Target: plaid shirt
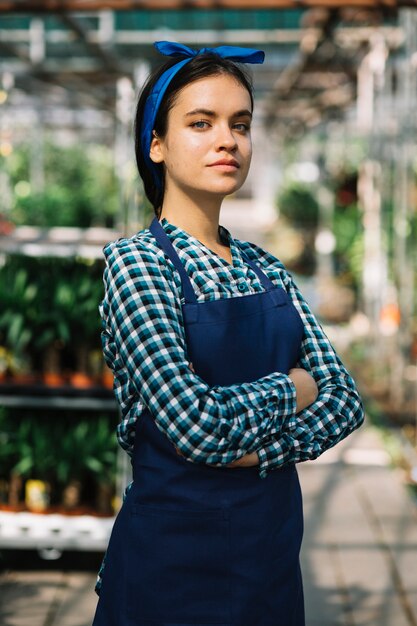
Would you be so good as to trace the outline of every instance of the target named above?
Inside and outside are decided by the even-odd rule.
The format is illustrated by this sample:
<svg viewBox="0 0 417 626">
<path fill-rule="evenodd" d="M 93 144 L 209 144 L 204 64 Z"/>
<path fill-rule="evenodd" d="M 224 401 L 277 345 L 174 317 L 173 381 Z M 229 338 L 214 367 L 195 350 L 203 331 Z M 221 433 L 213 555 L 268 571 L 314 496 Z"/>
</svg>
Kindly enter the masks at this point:
<svg viewBox="0 0 417 626">
<path fill-rule="evenodd" d="M 342 364 L 289 274 L 278 259 L 254 244 L 233 239 L 229 231 L 221 226 L 221 235 L 230 245 L 233 267 L 193 237 L 163 218 L 162 225 L 185 267 L 199 302 L 263 292 L 259 278 L 242 257 L 242 250 L 262 268 L 274 284 L 288 291 L 306 327 L 298 365 L 312 373 L 319 388 L 319 395 L 315 403 L 295 416 L 296 396 L 294 385 L 287 375 L 276 372 L 250 383 L 210 387 L 190 369 L 186 354 L 186 342 L 181 313 L 182 295 L 180 275 L 147 228 L 130 239 L 121 239 L 104 247 L 107 266 L 104 273 L 105 293 L 100 309 L 103 324 L 102 341 L 105 360 L 115 373 L 115 393 L 121 408 L 122 417 L 117 432 L 120 445 L 132 456 L 134 441 L 134 424 L 145 406 L 150 410 L 158 426 L 189 461 L 222 465 L 256 450 L 260 456 L 259 475 L 264 478 L 270 470 L 289 461 L 302 461 L 316 457 L 359 426 L 363 419 L 363 408 L 353 381 Z"/>
<path fill-rule="evenodd" d="M 230 246 L 233 266 L 192 236 L 163 218 L 161 224 L 185 267 L 197 297 L 200 302 L 263 292 L 264 288 L 256 274 L 242 257 L 242 251 L 260 266 L 275 285 L 286 289 L 301 316 L 305 329 L 298 366 L 310 372 L 318 385 L 319 395 L 314 403 L 296 415 L 296 388 L 287 375 L 275 372 L 250 383 L 210 387 L 190 369 L 186 354 L 186 343 L 181 311 L 183 300 L 180 275 L 148 229 L 143 229 L 131 238 L 110 243 L 104 249 L 106 264 L 104 275 L 105 293 L 100 307 L 103 352 L 106 362 L 115 371 L 114 390 L 121 409 L 121 418 L 117 430 L 118 441 L 130 456 L 133 452 L 135 423 L 144 407 L 150 410 L 158 426 L 190 462 L 224 465 L 254 450 L 259 454 L 259 478 L 286 463 L 314 459 L 359 427 L 364 419 L 363 405 L 355 385 L 283 264 L 274 256 L 255 244 L 233 238 L 227 229 L 220 225 L 220 237 Z M 103 563 L 96 588 L 99 592 Z"/>
</svg>

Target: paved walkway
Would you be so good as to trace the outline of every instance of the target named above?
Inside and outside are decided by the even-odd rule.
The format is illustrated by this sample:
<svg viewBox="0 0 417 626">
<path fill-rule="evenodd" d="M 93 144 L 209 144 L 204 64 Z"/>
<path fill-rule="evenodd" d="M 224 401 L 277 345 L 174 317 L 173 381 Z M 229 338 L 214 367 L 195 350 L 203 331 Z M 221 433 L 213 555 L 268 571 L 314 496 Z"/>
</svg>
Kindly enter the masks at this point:
<svg viewBox="0 0 417 626">
<path fill-rule="evenodd" d="M 417 626 L 417 508 L 411 501 L 402 483 L 399 471 L 390 469 L 378 436 L 372 428 L 364 427 L 313 463 L 302 464 L 299 469 L 304 494 L 305 528 L 302 557 L 306 598 L 307 626 Z M 97 598 L 92 590 L 96 572 L 43 571 L 9 571 L 0 576 L 0 626 L 90 626 Z"/>
<path fill-rule="evenodd" d="M 300 466 L 300 475 L 304 493 L 305 527 L 302 560 L 306 591 L 307 626 L 417 626 L 417 509 L 403 485 L 400 470 L 389 469 L 379 436 L 372 428 L 366 427 L 358 430 L 343 442 L 314 462 Z"/>
</svg>

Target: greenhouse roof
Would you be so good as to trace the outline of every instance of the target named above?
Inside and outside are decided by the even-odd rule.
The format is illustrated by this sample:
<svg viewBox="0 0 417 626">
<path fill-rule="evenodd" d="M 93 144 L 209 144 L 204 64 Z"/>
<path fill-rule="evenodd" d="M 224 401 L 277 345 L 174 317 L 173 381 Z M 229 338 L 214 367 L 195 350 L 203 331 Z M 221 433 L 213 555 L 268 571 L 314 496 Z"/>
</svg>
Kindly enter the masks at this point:
<svg viewBox="0 0 417 626">
<path fill-rule="evenodd" d="M 26 11 L 41 10 L 45 11 L 60 10 L 72 11 L 110 9 L 118 10 L 141 9 L 161 10 L 166 9 L 228 9 L 233 8 L 240 9 L 251 8 L 256 9 L 269 8 L 278 9 L 293 8 L 297 9 L 301 6 L 308 8 L 315 7 L 336 8 L 357 7 L 355 8 L 365 7 L 389 9 L 405 6 L 416 6 L 415 0 L 303 0 L 163 0 L 1 0 L 0 10 L 14 11 L 19 10 Z"/>
<path fill-rule="evenodd" d="M 340 113 L 355 100 L 357 66 L 367 51 L 373 32 L 383 38 L 389 50 L 395 50 L 402 46 L 404 35 L 398 23 L 396 8 L 410 3 L 391 0 L 352 0 L 350 5 L 335 0 L 295 2 L 288 0 L 259 0 L 255 2 L 227 0 L 178 2 L 163 0 L 153 2 L 76 0 L 6 1 L 0 2 L 0 79 L 0 106 L 13 105 L 15 116 L 27 116 L 27 107 L 49 109 L 42 122 L 56 126 L 67 123 L 82 127 L 84 123 L 106 129 L 112 125 L 109 120 L 115 117 L 123 118 L 123 111 L 117 110 L 126 77 L 136 90 L 149 70 L 162 59 L 151 44 L 156 40 L 171 39 L 195 47 L 231 44 L 263 48 L 266 53 L 266 62 L 253 70 L 256 95 L 264 104 L 263 111 L 269 121 L 294 119 L 300 123 L 313 125 L 330 111 Z M 7 93 L 14 87 L 14 99 L 7 100 Z M 79 115 L 80 110 L 88 110 L 88 114 Z"/>
</svg>

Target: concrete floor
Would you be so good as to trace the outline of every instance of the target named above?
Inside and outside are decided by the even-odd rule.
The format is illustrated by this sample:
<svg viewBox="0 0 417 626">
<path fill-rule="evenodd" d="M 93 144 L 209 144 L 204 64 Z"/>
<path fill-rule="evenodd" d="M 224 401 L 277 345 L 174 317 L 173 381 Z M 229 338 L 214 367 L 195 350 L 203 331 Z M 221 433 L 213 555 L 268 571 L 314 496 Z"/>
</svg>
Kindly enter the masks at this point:
<svg viewBox="0 0 417 626">
<path fill-rule="evenodd" d="M 303 492 L 305 516 L 305 531 L 302 553 L 307 621 L 307 626 L 417 626 L 417 508 L 404 487 L 400 471 L 390 468 L 378 434 L 367 425 L 317 460 L 298 466 Z M 81 567 L 67 559 L 65 567 L 49 563 L 34 568 L 10 565 L 0 576 L 0 626 L 91 626 L 97 598 L 93 591 L 99 559 L 88 560 L 85 554 Z"/>
</svg>

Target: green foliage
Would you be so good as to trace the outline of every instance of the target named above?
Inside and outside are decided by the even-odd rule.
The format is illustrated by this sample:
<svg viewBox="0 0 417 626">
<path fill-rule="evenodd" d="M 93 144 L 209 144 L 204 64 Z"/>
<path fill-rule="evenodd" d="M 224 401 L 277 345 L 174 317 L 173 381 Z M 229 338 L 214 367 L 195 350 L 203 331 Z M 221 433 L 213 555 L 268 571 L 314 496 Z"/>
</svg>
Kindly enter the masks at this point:
<svg viewBox="0 0 417 626">
<path fill-rule="evenodd" d="M 35 310 L 38 287 L 31 279 L 27 268 L 23 264 L 17 267 L 7 263 L 0 269 L 0 300 L 2 304 L 0 311 L 0 344 L 12 349 L 15 356 L 22 357 L 33 336 L 33 330 L 29 321 Z"/>
<path fill-rule="evenodd" d="M 72 480 L 84 480 L 90 475 L 98 481 L 110 483 L 114 482 L 117 445 L 113 421 L 107 415 L 76 417 L 72 415 L 67 419 L 62 416 L 39 414 L 26 414 L 21 416 L 11 415 L 4 408 L 0 413 L 0 475 L 7 476 L 12 472 L 21 475 L 24 479 L 33 478 L 49 481 L 59 490 Z"/>
<path fill-rule="evenodd" d="M 296 182 L 292 182 L 282 189 L 278 197 L 277 202 L 281 214 L 294 228 L 303 229 L 316 229 L 319 221 L 319 206 L 317 201 L 309 186 Z"/>
<path fill-rule="evenodd" d="M 5 408 L 0 406 L 0 477 L 6 477 L 17 460 L 14 432 L 16 429 L 16 423 L 10 419 L 10 417 Z"/>
<path fill-rule="evenodd" d="M 26 197 L 16 199 L 16 203 L 12 211 L 11 218 L 16 225 L 23 225 L 28 224 L 41 227 L 58 226 L 89 226 L 92 220 L 89 209 L 79 203 L 79 197 L 69 189 L 64 188 L 54 184 L 50 184 L 42 193 L 32 193 Z"/>
<path fill-rule="evenodd" d="M 30 151 L 27 145 L 19 147 L 2 165 L 10 179 L 11 186 L 15 190 L 14 203 L 11 213 L 8 217 L 17 225 L 27 224 L 40 227 L 67 226 L 88 227 L 92 225 L 113 225 L 118 208 L 118 187 L 113 165 L 111 152 L 107 147 L 92 144 L 63 147 L 45 141 L 44 153 L 45 187 L 41 193 L 31 189 L 28 183 L 23 193 L 18 184 L 30 180 Z"/>
<path fill-rule="evenodd" d="M 20 255 L 8 256 L 5 264 L 0 270 L 0 297 L 2 304 L 0 312 L 0 346 L 4 346 L 20 357 L 39 356 L 47 346 L 57 342 L 64 348 L 72 348 L 82 343 L 86 347 L 95 348 L 100 347 L 100 337 L 101 325 L 98 308 L 103 292 L 102 272 L 103 264 L 101 260 L 91 264 L 76 258 L 33 258 Z"/>
<path fill-rule="evenodd" d="M 29 151 L 30 147 L 28 142 L 27 144 L 23 144 L 17 148 L 15 147 L 12 153 L 7 158 L 3 157 L 0 161 L 0 167 L 2 171 L 6 171 L 10 178 L 12 184 L 15 184 L 19 181 L 29 179 Z"/>
<path fill-rule="evenodd" d="M 364 249 L 364 237 L 362 232 L 357 235 L 349 249 L 346 254 L 348 265 L 355 283 L 358 288 L 362 281 L 363 264 L 365 247 Z"/>
<path fill-rule="evenodd" d="M 333 230 L 336 240 L 336 244 L 335 255 L 338 268 L 338 274 L 349 275 L 349 282 L 358 286 L 361 280 L 363 265 L 364 244 L 363 229 L 360 210 L 357 204 L 352 204 L 347 206 L 342 206 L 336 205 L 333 220 Z"/>
<path fill-rule="evenodd" d="M 336 239 L 336 250 L 338 253 L 345 254 L 349 249 L 360 232 L 361 233 L 362 229 L 360 221 L 360 212 L 356 204 L 353 204 L 346 207 L 335 206 L 333 226 Z"/>
<path fill-rule="evenodd" d="M 19 423 L 16 430 L 12 435 L 10 446 L 13 453 L 16 458 L 16 462 L 11 468 L 12 472 L 20 475 L 25 478 L 38 478 L 42 480 L 48 480 L 53 477 L 56 459 L 55 458 L 54 443 L 52 434 L 54 425 L 46 431 L 42 424 L 37 421 L 36 418 L 25 420 Z"/>
<path fill-rule="evenodd" d="M 63 485 L 74 479 L 82 479 L 85 473 L 89 473 L 95 476 L 101 482 L 110 482 L 114 479 L 117 443 L 115 435 L 108 418 L 102 416 L 98 418 L 85 419 L 77 423 L 71 428 L 66 427 L 65 434 L 61 433 L 60 441 L 58 442 L 59 458 L 57 458 L 56 472 L 58 482 Z"/>
</svg>

